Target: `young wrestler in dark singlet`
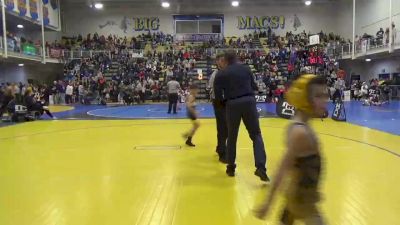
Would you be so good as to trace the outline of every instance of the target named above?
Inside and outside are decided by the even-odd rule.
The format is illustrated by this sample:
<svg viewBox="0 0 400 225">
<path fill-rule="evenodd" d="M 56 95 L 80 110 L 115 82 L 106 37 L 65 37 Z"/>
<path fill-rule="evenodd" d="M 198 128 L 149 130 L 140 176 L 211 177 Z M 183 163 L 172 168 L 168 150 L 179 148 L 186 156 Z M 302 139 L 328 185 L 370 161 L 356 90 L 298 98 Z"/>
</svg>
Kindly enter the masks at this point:
<svg viewBox="0 0 400 225">
<path fill-rule="evenodd" d="M 188 118 L 192 121 L 193 126 L 192 127 L 188 132 L 183 135 L 187 139 L 185 144 L 191 147 L 195 147 L 196 146 L 192 143 L 192 139 L 200 125 L 200 124 L 197 119 L 198 117 L 198 113 L 196 110 L 196 98 L 198 91 L 198 87 L 195 85 L 191 85 L 189 89 L 190 94 L 187 97 L 186 102 L 187 114 Z"/>
<path fill-rule="evenodd" d="M 268 197 L 259 208 L 255 209 L 255 215 L 259 218 L 265 218 L 270 210 L 272 202 L 284 178 L 289 177 L 291 178 L 285 193 L 287 203 L 281 218 L 282 225 L 291 225 L 298 220 L 302 221 L 307 225 L 321 225 L 325 224 L 316 206 L 320 199 L 318 187 L 320 179 L 321 165 L 321 161 L 320 148 L 317 137 L 309 124 L 309 120 L 313 118 L 321 118 L 326 111 L 326 105 L 329 97 L 327 92 L 325 78 L 313 75 L 303 75 L 294 82 L 286 95 L 289 104 L 293 105 L 296 109 L 296 114 L 293 123 L 289 126 L 287 134 L 287 150 L 273 183 Z"/>
</svg>

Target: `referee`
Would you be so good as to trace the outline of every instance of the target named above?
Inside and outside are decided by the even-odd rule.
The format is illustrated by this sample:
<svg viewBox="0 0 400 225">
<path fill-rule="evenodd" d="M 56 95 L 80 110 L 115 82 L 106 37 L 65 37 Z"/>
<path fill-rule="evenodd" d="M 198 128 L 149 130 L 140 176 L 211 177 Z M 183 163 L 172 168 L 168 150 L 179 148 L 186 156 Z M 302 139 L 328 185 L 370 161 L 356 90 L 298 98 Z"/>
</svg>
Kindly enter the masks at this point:
<svg viewBox="0 0 400 225">
<path fill-rule="evenodd" d="M 266 171 L 266 155 L 258 118 L 258 114 L 255 101 L 254 91 L 258 89 L 253 76 L 249 67 L 237 63 L 236 54 L 233 52 L 229 52 L 224 55 L 228 65 L 224 70 L 221 75 L 216 77 L 215 84 L 215 95 L 226 100 L 226 115 L 228 131 L 227 150 L 227 163 L 228 163 L 226 172 L 228 176 L 234 177 L 236 166 L 235 162 L 236 156 L 236 146 L 240 123 L 242 119 L 245 125 L 253 144 L 255 163 L 256 170 L 254 174 L 259 177 L 262 181 L 269 181 Z"/>
<path fill-rule="evenodd" d="M 168 112 L 169 115 L 171 112 L 172 109 L 175 115 L 177 112 L 178 93 L 178 92 L 181 88 L 179 83 L 176 80 L 175 76 L 174 75 L 168 83 L 167 82 L 168 99 L 169 103 Z"/>
<path fill-rule="evenodd" d="M 219 156 L 219 161 L 226 164 L 226 145 L 228 132 L 227 128 L 226 119 L 226 109 L 225 104 L 222 97 L 220 95 L 219 97 L 215 96 L 215 78 L 221 76 L 221 72 L 227 65 L 224 54 L 220 54 L 216 56 L 216 61 L 218 69 L 214 71 L 210 78 L 208 86 L 213 107 L 216 120 L 217 128 L 217 141 L 218 139 L 216 150 Z"/>
</svg>

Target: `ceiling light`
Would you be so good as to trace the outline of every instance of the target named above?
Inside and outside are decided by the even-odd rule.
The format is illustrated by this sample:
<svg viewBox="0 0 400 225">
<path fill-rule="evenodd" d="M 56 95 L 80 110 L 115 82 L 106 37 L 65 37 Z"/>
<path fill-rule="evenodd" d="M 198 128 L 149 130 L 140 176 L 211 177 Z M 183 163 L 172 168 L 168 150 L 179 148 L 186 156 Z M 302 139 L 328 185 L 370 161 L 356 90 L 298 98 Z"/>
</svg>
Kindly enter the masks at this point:
<svg viewBox="0 0 400 225">
<path fill-rule="evenodd" d="M 161 4 L 163 8 L 167 8 L 170 7 L 170 3 L 168 2 L 162 2 L 162 4 Z"/>
<path fill-rule="evenodd" d="M 18 64 L 19 67 L 23 67 L 25 65 L 23 64 Z"/>
<path fill-rule="evenodd" d="M 103 8 L 103 4 L 101 3 L 95 3 L 94 6 L 96 9 L 102 9 Z"/>
<path fill-rule="evenodd" d="M 372 59 L 368 58 L 364 60 L 367 62 L 370 62 L 371 60 Z"/>
<path fill-rule="evenodd" d="M 311 6 L 312 1 L 311 0 L 307 0 L 306 2 L 305 0 L 305 5 L 309 6 L 310 4 Z"/>
<path fill-rule="evenodd" d="M 232 1 L 232 3 L 231 3 L 233 7 L 238 7 L 239 5 L 239 1 Z"/>
<path fill-rule="evenodd" d="M 22 29 L 24 28 L 24 26 L 20 24 L 19 25 L 18 23 L 17 28 Z"/>
</svg>

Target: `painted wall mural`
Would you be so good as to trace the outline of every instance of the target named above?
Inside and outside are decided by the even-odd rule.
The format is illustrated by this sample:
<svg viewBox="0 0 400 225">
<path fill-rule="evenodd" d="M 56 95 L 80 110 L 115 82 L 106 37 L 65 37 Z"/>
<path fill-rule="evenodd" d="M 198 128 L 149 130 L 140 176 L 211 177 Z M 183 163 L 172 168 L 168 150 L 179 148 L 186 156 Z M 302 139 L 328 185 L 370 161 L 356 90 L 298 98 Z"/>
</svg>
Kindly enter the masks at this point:
<svg viewBox="0 0 400 225">
<path fill-rule="evenodd" d="M 299 18 L 296 14 L 294 14 L 293 25 L 294 30 L 297 31 L 298 28 L 302 26 L 302 24 Z"/>
<path fill-rule="evenodd" d="M 97 26 L 101 29 L 103 29 L 107 27 L 117 26 L 119 24 L 119 28 L 125 33 L 129 33 L 128 32 L 131 26 L 132 27 L 132 31 L 158 31 L 160 27 L 160 19 L 157 17 L 135 17 L 131 18 L 131 19 L 125 16 L 124 16 L 119 23 L 117 22 L 113 20 L 106 21 L 106 22 Z"/>
<path fill-rule="evenodd" d="M 241 30 L 245 30 L 245 29 L 249 30 L 254 29 L 269 29 L 267 28 L 274 29 L 284 29 L 285 27 L 285 17 L 283 16 L 238 16 L 237 19 L 238 24 L 237 27 Z"/>
<path fill-rule="evenodd" d="M 117 23 L 114 21 L 107 21 L 103 24 L 100 24 L 99 27 L 101 29 L 103 29 L 110 26 L 115 26 Z"/>
<path fill-rule="evenodd" d="M 148 18 L 145 17 L 141 18 L 133 18 L 134 24 L 133 26 L 135 31 L 147 31 L 152 30 L 150 31 L 155 31 L 159 30 L 160 22 L 158 17 L 152 17 Z"/>
</svg>

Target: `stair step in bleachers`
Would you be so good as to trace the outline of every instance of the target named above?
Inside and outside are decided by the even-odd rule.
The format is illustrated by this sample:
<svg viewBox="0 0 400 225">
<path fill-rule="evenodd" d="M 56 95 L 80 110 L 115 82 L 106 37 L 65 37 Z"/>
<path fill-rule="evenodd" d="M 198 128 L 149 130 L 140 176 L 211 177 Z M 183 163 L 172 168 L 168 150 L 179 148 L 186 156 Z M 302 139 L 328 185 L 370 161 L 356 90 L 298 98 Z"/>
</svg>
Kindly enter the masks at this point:
<svg viewBox="0 0 400 225">
<path fill-rule="evenodd" d="M 188 72 L 188 77 L 189 75 L 192 79 L 194 84 L 196 84 L 199 88 L 198 99 L 207 99 L 208 97 L 207 84 L 208 84 L 209 76 L 210 76 L 212 72 L 211 65 L 206 62 L 208 61 L 197 61 L 195 67 L 193 70 Z M 200 81 L 198 78 L 198 70 L 201 69 L 203 73 L 203 77 Z"/>
</svg>

